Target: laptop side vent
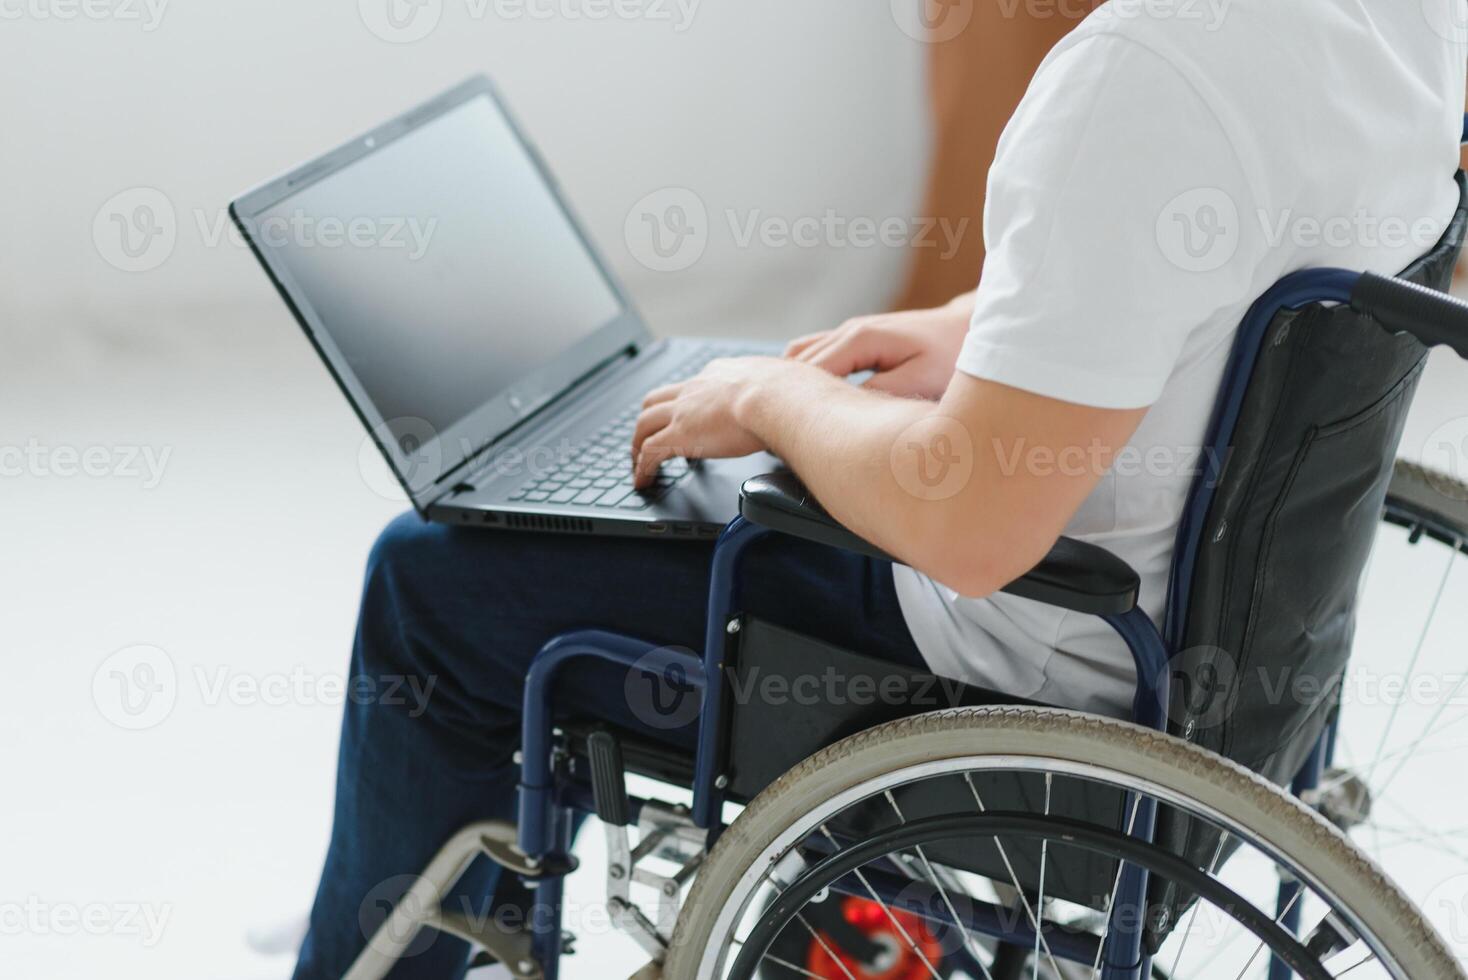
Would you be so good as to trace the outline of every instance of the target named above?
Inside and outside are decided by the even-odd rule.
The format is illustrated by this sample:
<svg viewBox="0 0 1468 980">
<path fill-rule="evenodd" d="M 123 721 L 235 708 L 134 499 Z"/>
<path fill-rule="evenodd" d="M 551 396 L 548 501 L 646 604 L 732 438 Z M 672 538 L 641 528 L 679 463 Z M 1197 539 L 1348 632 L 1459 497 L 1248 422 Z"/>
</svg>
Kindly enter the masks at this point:
<svg viewBox="0 0 1468 980">
<path fill-rule="evenodd" d="M 588 534 L 593 532 L 593 522 L 589 519 L 548 515 L 518 514 L 505 514 L 505 526 L 516 529 Z"/>
</svg>

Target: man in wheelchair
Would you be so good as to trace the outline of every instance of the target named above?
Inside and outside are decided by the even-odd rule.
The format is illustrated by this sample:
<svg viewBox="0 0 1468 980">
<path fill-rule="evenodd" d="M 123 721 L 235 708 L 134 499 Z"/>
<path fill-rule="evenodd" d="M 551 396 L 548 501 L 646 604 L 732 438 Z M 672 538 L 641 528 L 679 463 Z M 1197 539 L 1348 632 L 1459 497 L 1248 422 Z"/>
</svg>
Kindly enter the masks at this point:
<svg viewBox="0 0 1468 980">
<path fill-rule="evenodd" d="M 1136 607 L 1159 627 L 1165 621 L 1181 523 L 1201 477 L 1221 475 L 1210 437 L 1247 314 L 1272 283 L 1300 270 L 1333 268 L 1395 275 L 1438 246 L 1457 210 L 1465 62 L 1463 45 L 1435 30 L 1422 10 L 1451 3 L 1237 0 L 1216 27 L 1116 1 L 1103 7 L 1048 56 L 1004 135 L 989 181 L 985 265 L 977 290 L 936 309 L 862 317 L 792 342 L 784 357 L 717 360 L 695 378 L 648 393 L 628 456 L 639 484 L 650 484 L 665 461 L 774 452 L 861 548 L 828 547 L 818 535 L 770 534 L 751 545 L 740 569 L 740 610 L 788 632 L 1024 701 L 1131 719 L 1139 685 L 1135 644 L 1098 616 L 1003 590 L 1043 563 L 1061 537 L 1102 547 L 1136 571 Z M 384 532 L 370 554 L 351 664 L 352 676 L 433 678 L 433 696 L 421 716 L 385 703 L 348 703 L 342 737 L 333 835 L 296 977 L 325 978 L 344 974 L 370 939 L 365 910 L 394 906 L 447 840 L 476 821 L 515 821 L 526 671 L 551 638 L 586 627 L 697 653 L 705 649 L 713 546 L 696 541 L 489 533 L 402 517 Z M 557 676 L 556 711 L 593 717 L 642 740 L 693 753 L 702 717 L 696 692 L 653 711 L 626 666 L 589 658 Z M 524 906 L 537 881 L 481 859 L 453 887 L 483 910 Z M 406 948 L 393 976 L 456 977 L 466 970 L 466 944 L 441 935 Z M 827 932 L 813 931 L 827 965 L 795 964 L 787 976 L 897 976 L 841 963 Z M 952 964 L 910 975 L 999 974 L 1002 960 L 963 942 Z M 1057 978 L 1062 936 L 1034 930 L 1036 959 Z M 955 878 L 926 871 L 931 843 L 912 877 L 946 899 Z M 906 956 L 926 943 L 893 916 Z M 1028 879 L 1009 892 L 1044 910 Z M 1321 380 L 1295 375 L 1280 391 Z"/>
</svg>

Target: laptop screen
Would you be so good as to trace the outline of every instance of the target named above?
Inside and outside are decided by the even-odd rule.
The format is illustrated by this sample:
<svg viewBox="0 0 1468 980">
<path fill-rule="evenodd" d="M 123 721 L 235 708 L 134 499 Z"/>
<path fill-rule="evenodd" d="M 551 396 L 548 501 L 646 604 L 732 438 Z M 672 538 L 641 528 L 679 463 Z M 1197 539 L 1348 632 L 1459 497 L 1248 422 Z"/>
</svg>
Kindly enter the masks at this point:
<svg viewBox="0 0 1468 980">
<path fill-rule="evenodd" d="M 533 155 L 488 93 L 480 92 L 394 137 L 366 137 L 356 157 L 244 219 L 247 231 L 314 331 L 333 348 L 327 355 L 369 423 L 384 428 L 404 459 L 389 458 L 400 468 L 412 462 L 416 482 L 432 481 L 595 364 L 565 363 L 579 344 L 625 313 L 624 303 L 564 209 Z M 427 472 L 412 458 L 438 438 Z"/>
</svg>

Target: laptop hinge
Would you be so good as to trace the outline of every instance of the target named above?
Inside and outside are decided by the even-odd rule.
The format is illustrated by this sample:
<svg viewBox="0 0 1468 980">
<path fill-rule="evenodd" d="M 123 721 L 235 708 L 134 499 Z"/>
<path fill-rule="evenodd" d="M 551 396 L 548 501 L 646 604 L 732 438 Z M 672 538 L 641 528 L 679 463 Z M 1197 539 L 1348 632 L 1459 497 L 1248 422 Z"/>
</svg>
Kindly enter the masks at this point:
<svg viewBox="0 0 1468 980">
<path fill-rule="evenodd" d="M 435 484 L 441 490 L 423 506 L 425 511 L 434 506 L 450 495 L 473 488 L 473 484 L 462 477 L 477 475 L 481 469 L 476 464 L 483 456 L 532 423 L 565 404 L 588 385 L 603 377 L 610 375 L 648 349 L 664 344 L 666 340 L 654 340 L 646 343 L 631 342 L 575 379 L 559 392 L 444 473 Z"/>
</svg>

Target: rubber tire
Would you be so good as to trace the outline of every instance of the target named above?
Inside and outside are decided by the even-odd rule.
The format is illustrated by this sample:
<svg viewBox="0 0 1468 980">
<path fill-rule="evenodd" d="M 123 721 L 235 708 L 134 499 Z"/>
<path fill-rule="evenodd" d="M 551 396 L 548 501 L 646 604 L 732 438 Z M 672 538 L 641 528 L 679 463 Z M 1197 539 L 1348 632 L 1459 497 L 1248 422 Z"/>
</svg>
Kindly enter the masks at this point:
<svg viewBox="0 0 1468 980">
<path fill-rule="evenodd" d="M 1458 530 L 1468 541 L 1468 486 L 1454 477 L 1400 458 L 1395 465 L 1387 496 L 1389 502 L 1398 501 L 1415 511 L 1420 511 L 1436 518 L 1440 524 Z"/>
<path fill-rule="evenodd" d="M 1080 763 L 1122 773 L 1144 773 L 1153 783 L 1218 812 L 1291 859 L 1301 871 L 1314 877 L 1362 922 L 1413 980 L 1465 980 L 1465 974 L 1431 925 L 1367 857 L 1325 820 L 1271 783 L 1212 752 L 1130 723 L 1062 709 L 1005 706 L 957 709 L 901 719 L 852 736 L 809 757 L 763 791 L 720 838 L 694 882 L 680 913 L 663 975 L 671 980 L 694 979 L 711 930 L 746 870 L 785 830 L 810 812 L 814 801 L 823 801 L 896 770 L 944 759 L 971 756 L 1015 756 Z"/>
</svg>

